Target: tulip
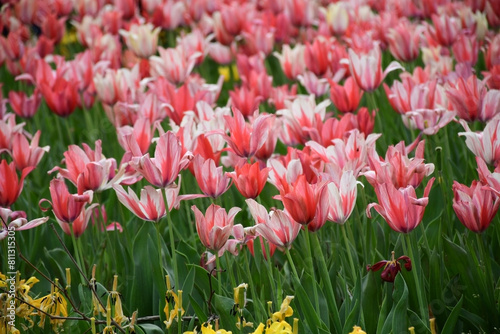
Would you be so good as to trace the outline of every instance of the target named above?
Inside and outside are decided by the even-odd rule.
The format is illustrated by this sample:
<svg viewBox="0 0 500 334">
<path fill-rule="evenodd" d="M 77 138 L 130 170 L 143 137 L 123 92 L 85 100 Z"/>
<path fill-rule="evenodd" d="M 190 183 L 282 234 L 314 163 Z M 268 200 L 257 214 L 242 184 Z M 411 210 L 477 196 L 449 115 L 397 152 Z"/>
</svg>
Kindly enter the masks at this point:
<svg viewBox="0 0 500 334">
<path fill-rule="evenodd" d="M 155 151 L 155 158 L 150 158 L 149 153 L 139 158 L 135 158 L 130 164 L 153 185 L 161 188 L 165 188 L 172 184 L 177 178 L 181 170 L 187 167 L 192 156 L 190 152 L 186 152 L 182 157 L 182 146 L 176 135 L 173 132 L 169 131 L 160 136 Z"/>
<path fill-rule="evenodd" d="M 121 147 L 127 152 L 131 152 L 132 156 L 141 156 L 147 153 L 152 139 L 153 135 L 149 119 L 141 117 L 135 122 L 133 127 L 129 126 L 121 127 L 117 129 L 118 141 Z"/>
<path fill-rule="evenodd" d="M 440 15 L 434 14 L 431 17 L 434 25 L 430 32 L 436 41 L 437 40 L 442 46 L 446 47 L 451 46 L 456 40 L 461 29 L 461 24 L 460 20 L 456 17 L 451 17 L 447 15 Z"/>
<path fill-rule="evenodd" d="M 300 143 L 305 144 L 310 137 L 309 132 L 313 129 L 317 128 L 319 123 L 324 121 L 326 113 L 326 109 L 330 103 L 330 101 L 326 100 L 318 104 L 317 105 L 313 94 L 308 96 L 299 96 L 292 102 L 285 102 L 287 108 L 279 111 L 277 115 L 282 115 L 284 130 L 283 130 L 289 139 L 285 141 L 290 145 Z"/>
<path fill-rule="evenodd" d="M 398 69 L 405 70 L 400 64 L 394 61 L 390 63 L 383 73 L 382 71 L 381 64 L 381 51 L 378 46 L 374 46 L 374 48 L 366 54 L 359 55 L 351 49 L 349 51 L 349 67 L 351 75 L 353 76 L 356 83 L 360 88 L 366 92 L 372 92 L 377 89 L 389 72 Z"/>
<path fill-rule="evenodd" d="M 144 59 L 148 58 L 156 53 L 158 37 L 160 31 L 159 27 L 155 28 L 150 24 L 138 25 L 133 23 L 128 31 L 124 30 L 119 31 L 124 38 L 128 48 L 138 57 Z"/>
<path fill-rule="evenodd" d="M 397 188 L 404 188 L 409 185 L 416 187 L 422 182 L 423 178 L 433 173 L 434 169 L 434 164 L 430 163 L 424 164 L 424 157 L 425 141 L 417 141 L 411 144 L 410 148 L 406 148 L 403 141 L 395 146 L 390 146 L 386 153 L 385 160 L 382 160 L 377 157 L 370 158 L 370 165 L 371 171 L 364 172 L 363 174 L 367 179 L 370 184 L 374 187 L 381 183 L 390 182 Z M 416 147 L 414 158 L 409 158 L 408 155 L 412 148 Z"/>
<path fill-rule="evenodd" d="M 493 117 L 495 113 L 493 112 L 486 112 L 483 116 L 482 107 L 487 91 L 484 82 L 480 81 L 475 75 L 472 75 L 466 80 L 460 76 L 456 82 L 447 89 L 446 94 L 458 117 L 468 122 L 477 120 L 486 121 Z M 498 100 L 498 95 L 496 97 Z"/>
<path fill-rule="evenodd" d="M 87 144 L 83 143 L 83 149 L 76 145 L 70 145 L 68 151 L 64 152 L 66 168 L 56 167 L 52 169 L 49 173 L 56 171 L 63 177 L 71 181 L 78 189 L 78 193 L 81 194 L 86 190 L 90 190 L 98 192 L 111 188 L 113 184 L 119 181 L 124 171 L 122 169 L 119 173 L 115 174 L 115 170 L 117 166 L 115 159 L 111 158 L 107 159 L 102 153 L 101 140 L 95 141 L 95 150 L 92 150 Z"/>
<path fill-rule="evenodd" d="M 38 130 L 32 139 L 30 144 L 25 136 L 21 133 L 15 133 L 13 140 L 12 156 L 18 170 L 22 170 L 28 167 L 36 167 L 42 158 L 45 153 L 49 151 L 50 147 L 49 146 L 41 147 L 38 146 L 39 139 L 41 134 L 41 130 Z"/>
<path fill-rule="evenodd" d="M 345 33 L 349 25 L 349 14 L 344 3 L 330 3 L 327 9 L 326 17 L 326 21 L 331 32 L 332 32 L 336 35 L 341 36 Z"/>
<path fill-rule="evenodd" d="M 496 166 L 500 165 L 500 117 L 496 117 L 487 123 L 482 133 L 477 133 L 472 131 L 464 120 L 459 121 L 466 131 L 458 133 L 459 136 L 465 136 L 466 138 L 465 142 L 468 147 L 476 157 L 480 157 L 488 164 Z"/>
<path fill-rule="evenodd" d="M 246 158 L 252 157 L 264 144 L 265 140 L 267 139 L 270 128 L 270 120 L 273 115 L 259 115 L 253 122 L 251 126 L 245 122 L 243 115 L 239 110 L 233 107 L 234 118 L 226 115 L 224 117 L 229 131 L 229 135 L 227 135 L 221 130 L 212 131 L 212 133 L 222 135 L 227 142 L 232 152 L 241 157 Z"/>
<path fill-rule="evenodd" d="M 40 105 L 41 101 L 41 95 L 38 89 L 35 89 L 31 97 L 27 97 L 24 92 L 20 92 L 10 91 L 9 94 L 9 102 L 12 109 L 17 115 L 23 118 L 32 118 L 37 111 Z"/>
<path fill-rule="evenodd" d="M 324 184 L 311 184 L 307 182 L 304 175 L 299 175 L 296 182 L 287 189 L 281 192 L 280 193 L 280 198 L 283 203 L 285 209 L 293 220 L 294 219 L 297 223 L 304 225 L 308 225 L 309 230 L 314 231 L 318 230 L 326 221 L 329 209 L 328 197 L 326 195 Z"/>
<path fill-rule="evenodd" d="M 122 13 L 124 19 L 127 20 L 131 19 L 135 14 L 136 10 L 136 2 L 133 0 L 113 0 L 114 4 L 118 11 Z"/>
<path fill-rule="evenodd" d="M 475 65 L 477 61 L 479 49 L 479 45 L 475 36 L 460 35 L 460 36 L 455 42 L 452 47 L 453 53 L 457 62 L 462 63 L 466 63 L 471 67 Z"/>
<path fill-rule="evenodd" d="M 200 240 L 205 247 L 212 251 L 217 252 L 225 245 L 231 233 L 236 215 L 242 209 L 235 207 L 231 208 L 227 214 L 226 210 L 217 205 L 211 204 L 206 211 L 205 215 L 193 204 L 192 209 L 195 214 L 196 226 Z"/>
<path fill-rule="evenodd" d="M 343 170 L 353 170 L 355 176 L 357 177 L 360 171 L 370 162 L 368 157 L 376 155 L 375 148 L 375 142 L 380 136 L 380 134 L 371 134 L 366 137 L 356 129 L 354 129 L 349 133 L 347 138 L 337 139 L 332 140 L 332 144 L 325 148 L 325 147 L 316 142 L 312 141 L 307 142 L 306 146 L 310 147 L 312 151 L 314 151 L 322 161 L 329 162 Z"/>
<path fill-rule="evenodd" d="M 328 71 L 329 67 L 329 56 L 330 50 L 332 46 L 330 41 L 323 37 L 319 37 L 314 40 L 313 44 L 306 43 L 304 57 L 307 68 L 317 76 L 320 77 L 324 75 Z"/>
<path fill-rule="evenodd" d="M 247 199 L 246 201 L 256 225 L 256 229 L 257 233 L 264 237 L 269 242 L 282 250 L 289 249 L 300 231 L 301 225 L 297 223 L 285 212 L 281 210 L 275 210 L 269 213 L 267 211 L 265 207 L 259 204 L 254 199 Z"/>
<path fill-rule="evenodd" d="M 30 221 L 28 221 L 26 217 L 26 213 L 22 211 L 13 211 L 7 208 L 0 208 L 0 216 L 1 220 L 0 227 L 0 241 L 4 239 L 8 236 L 8 232 L 13 230 L 17 231 L 21 231 L 31 229 L 43 224 L 49 220 L 49 217 L 38 218 Z"/>
<path fill-rule="evenodd" d="M 236 187 L 243 196 L 248 199 L 254 199 L 260 194 L 264 187 L 266 183 L 269 171 L 269 168 L 260 169 L 258 162 L 251 164 L 247 163 L 240 167 L 235 165 L 235 172 L 227 174 L 232 178 Z"/>
<path fill-rule="evenodd" d="M 328 198 L 329 207 L 327 220 L 340 224 L 344 224 L 351 214 L 356 203 L 357 193 L 357 182 L 352 171 L 347 171 L 342 173 L 340 180 L 333 180 L 327 183 L 326 188 L 327 190 L 326 195 Z"/>
<path fill-rule="evenodd" d="M 11 29 L 7 37 L 0 36 L 0 45 L 4 51 L 7 58 L 12 61 L 19 60 L 23 55 L 25 51 L 25 47 L 19 32 Z"/>
<path fill-rule="evenodd" d="M 47 104 L 50 110 L 59 116 L 66 117 L 73 113 L 77 106 L 80 98 L 77 87 L 78 82 L 69 81 L 61 77 L 57 77 L 54 82 L 50 85 L 46 82 L 40 82 L 39 87 L 40 91 L 44 97 Z"/>
<path fill-rule="evenodd" d="M 257 95 L 256 91 L 254 89 L 248 88 L 244 86 L 240 88 L 235 87 L 233 91 L 228 91 L 231 99 L 231 103 L 236 109 L 240 110 L 244 117 L 247 118 L 252 115 L 259 109 L 259 105 L 263 97 Z"/>
<path fill-rule="evenodd" d="M 147 186 L 141 189 L 140 200 L 130 187 L 127 193 L 121 185 L 114 185 L 113 187 L 120 202 L 134 214 L 141 219 L 147 221 L 157 222 L 166 215 L 165 201 L 161 189 L 156 189 L 150 186 Z"/>
<path fill-rule="evenodd" d="M 478 168 L 477 168 L 479 176 L 481 183 L 486 184 L 496 195 L 500 197 L 500 167 L 496 167 L 493 173 L 491 173 L 483 159 L 479 157 L 476 157 Z"/>
<path fill-rule="evenodd" d="M 455 118 L 457 112 L 444 109 L 418 109 L 420 110 L 413 111 L 406 113 L 403 117 L 403 121 L 408 128 L 413 129 L 417 129 L 421 130 L 423 134 L 429 135 L 433 135 L 437 133 L 441 128 L 443 128 Z"/>
<path fill-rule="evenodd" d="M 109 106 L 113 105 L 117 102 L 118 96 L 117 89 L 118 91 L 118 83 L 117 72 L 107 69 L 104 75 L 100 74 L 101 73 L 96 73 L 94 77 L 94 82 L 97 94 L 101 101 Z"/>
<path fill-rule="evenodd" d="M 487 188 L 480 182 L 474 180 L 469 188 L 467 186 L 454 181 L 453 188 L 454 195 L 453 204 L 453 208 L 457 216 L 463 225 L 470 230 L 476 233 L 480 233 L 487 229 L 497 212 L 500 205 L 500 198 L 494 192 Z"/>
<path fill-rule="evenodd" d="M 76 219 L 71 223 L 74 235 L 77 238 L 81 236 L 86 229 L 88 225 L 89 219 L 91 218 L 93 211 L 98 205 L 96 202 L 85 209 L 82 209 L 80 213 Z M 71 229 L 68 223 L 63 222 L 59 221 L 58 222 L 62 229 L 67 235 L 71 235 Z"/>
<path fill-rule="evenodd" d="M 191 72 L 196 62 L 197 58 L 201 56 L 200 52 L 196 52 L 190 55 L 186 55 L 184 50 L 178 47 L 165 49 L 159 46 L 160 57 L 156 56 L 151 56 L 150 59 L 151 72 L 154 77 L 164 77 L 173 84 L 179 84 L 184 82 Z"/>
<path fill-rule="evenodd" d="M 282 69 L 284 73 L 288 79 L 292 80 L 296 79 L 299 75 L 304 74 L 306 69 L 305 62 L 305 46 L 301 44 L 295 45 L 293 49 L 287 44 L 284 44 L 282 50 L 282 54 L 275 52 L 273 54 L 279 61 L 281 65 Z"/>
<path fill-rule="evenodd" d="M 363 95 L 363 91 L 356 85 L 355 81 L 351 76 L 345 80 L 343 87 L 332 80 L 329 80 L 330 84 L 330 98 L 335 106 L 339 112 L 343 113 L 354 112 L 358 107 L 361 99 Z"/>
<path fill-rule="evenodd" d="M 2 160 L 0 164 L 0 207 L 7 208 L 14 204 L 17 199 L 21 193 L 23 188 L 23 183 L 25 178 L 35 167 L 27 167 L 21 170 L 21 176 L 19 179 L 16 170 L 16 165 L 14 161 L 8 164 L 6 160 Z"/>
<path fill-rule="evenodd" d="M 372 217 L 370 209 L 373 208 L 382 216 L 394 231 L 402 233 L 409 233 L 419 225 L 423 217 L 425 209 L 429 201 L 428 196 L 435 178 L 431 178 L 425 188 L 423 197 L 419 199 L 416 196 L 415 188 L 410 185 L 405 188 L 401 188 L 397 189 L 392 183 L 375 184 L 375 191 L 380 204 L 374 203 L 369 204 L 366 210 L 367 217 L 370 218 Z"/>
<path fill-rule="evenodd" d="M 16 118 L 14 114 L 8 114 L 2 119 L 0 119 L 0 152 L 4 150 L 8 151 L 12 150 L 13 143 L 13 139 L 16 133 L 22 133 L 24 125 L 24 123 L 16 124 Z"/>
<path fill-rule="evenodd" d="M 230 179 L 227 173 L 224 172 L 222 166 L 218 167 L 215 164 L 214 160 L 210 159 L 204 160 L 203 156 L 197 155 L 193 161 L 194 174 L 196 178 L 198 184 L 203 193 L 207 196 L 214 198 L 221 196 L 225 192 L 226 192 L 230 185 Z"/>
<path fill-rule="evenodd" d="M 66 17 L 58 18 L 54 13 L 48 12 L 44 18 L 41 27 L 42 32 L 48 39 L 53 40 L 55 44 L 60 42 L 65 33 L 65 29 Z"/>
<path fill-rule="evenodd" d="M 398 61 L 409 62 L 414 61 L 418 57 L 420 48 L 419 49 L 419 44 L 421 32 L 421 28 L 412 24 L 407 20 L 405 19 L 400 21 L 395 28 L 391 28 L 387 34 L 387 39 L 391 53 Z"/>
<path fill-rule="evenodd" d="M 41 207 L 41 203 L 48 202 L 51 206 L 56 218 L 60 224 L 65 223 L 73 223 L 80 215 L 86 204 L 91 202 L 93 193 L 91 190 L 87 191 L 82 194 L 70 194 L 63 178 L 56 178 L 51 181 L 49 186 L 52 202 L 46 199 L 42 199 L 39 203 L 39 205 L 43 211 L 47 211 L 49 209 Z"/>
</svg>

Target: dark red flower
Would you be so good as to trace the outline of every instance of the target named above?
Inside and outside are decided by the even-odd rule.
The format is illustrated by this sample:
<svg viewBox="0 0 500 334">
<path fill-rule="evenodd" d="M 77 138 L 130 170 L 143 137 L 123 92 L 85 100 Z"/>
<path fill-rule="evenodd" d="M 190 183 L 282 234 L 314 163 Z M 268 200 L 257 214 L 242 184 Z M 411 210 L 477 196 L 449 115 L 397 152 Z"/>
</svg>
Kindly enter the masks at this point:
<svg viewBox="0 0 500 334">
<path fill-rule="evenodd" d="M 398 261 L 404 261 L 404 266 L 407 271 L 411 271 L 412 267 L 411 260 L 408 256 L 402 256 L 397 259 L 395 259 L 394 255 L 394 251 L 392 251 L 391 260 L 389 261 L 386 260 L 380 261 L 373 265 L 368 265 L 367 268 L 368 271 L 377 271 L 383 268 L 381 276 L 382 279 L 387 282 L 394 282 L 396 276 L 398 272 L 402 270 L 401 265 Z"/>
</svg>

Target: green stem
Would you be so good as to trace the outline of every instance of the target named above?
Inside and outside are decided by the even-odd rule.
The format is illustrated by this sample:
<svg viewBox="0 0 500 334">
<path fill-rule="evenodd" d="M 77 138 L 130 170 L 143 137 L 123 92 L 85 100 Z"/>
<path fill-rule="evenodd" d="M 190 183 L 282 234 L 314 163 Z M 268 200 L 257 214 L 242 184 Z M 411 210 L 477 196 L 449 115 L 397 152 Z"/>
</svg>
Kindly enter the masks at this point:
<svg viewBox="0 0 500 334">
<path fill-rule="evenodd" d="M 414 278 L 418 301 L 421 315 L 421 319 L 424 323 L 428 323 L 429 319 L 428 312 L 426 305 L 424 301 L 424 297 L 425 291 L 421 290 L 419 275 L 420 277 L 420 259 L 415 257 L 412 244 L 409 233 L 405 234 L 404 233 L 404 237 L 402 241 L 403 248 L 405 253 L 407 253 L 411 260 L 413 265 L 412 273 Z"/>
<path fill-rule="evenodd" d="M 189 230 L 191 236 L 196 235 L 193 225 L 193 221 L 191 218 L 191 210 L 190 210 L 188 205 L 184 205 L 185 210 L 186 218 L 188 222 L 188 226 Z M 196 240 L 195 238 L 189 238 L 191 242 L 194 249 L 196 249 L 197 245 Z M 184 182 L 181 182 L 181 190 L 182 194 L 185 194 L 186 193 L 185 184 Z"/>
<path fill-rule="evenodd" d="M 314 301 L 315 308 L 319 313 L 319 301 L 317 289 L 316 284 L 316 280 L 315 276 L 313 260 L 311 248 L 310 236 L 310 232 L 308 228 L 306 226 L 305 231 L 306 247 L 307 249 L 308 257 L 306 262 L 310 272 L 313 282 L 313 287 Z"/>
<path fill-rule="evenodd" d="M 349 244 L 348 238 L 346 233 L 345 224 L 342 224 L 340 225 L 347 253 L 351 271 L 351 275 L 353 279 L 353 285 L 356 280 L 357 276 L 355 268 L 354 263 L 351 252 L 351 248 Z"/>
<path fill-rule="evenodd" d="M 379 133 L 383 133 L 383 126 L 381 118 L 381 114 L 380 110 L 378 110 L 376 101 L 375 96 L 375 91 L 367 93 L 366 93 L 368 101 L 368 105 L 370 110 L 369 111 L 377 110 L 375 120 L 377 128 Z M 383 145 L 384 150 L 387 146 L 387 144 L 384 136 L 382 136 L 378 141 L 382 140 L 383 144 Z"/>
<path fill-rule="evenodd" d="M 266 242 L 265 243 L 263 238 L 259 240 L 261 244 L 261 246 L 263 246 L 265 250 L 265 255 L 269 268 L 268 273 L 271 289 L 272 300 L 274 301 L 274 288 L 275 284 L 274 275 L 273 269 L 274 271 L 274 265 L 273 265 L 270 253 L 269 246 Z"/>
<path fill-rule="evenodd" d="M 254 305 L 256 304 L 258 305 L 257 310 L 258 313 L 257 316 L 258 319 L 262 319 L 264 318 L 266 314 L 266 310 L 260 301 L 254 285 L 249 264 L 248 257 L 247 259 L 247 254 L 243 254 L 243 258 L 245 263 L 246 271 L 247 269 L 249 283 Z"/>
<path fill-rule="evenodd" d="M 174 274 L 175 278 L 174 281 L 176 285 L 179 289 L 181 283 L 180 279 L 178 275 L 178 266 L 177 262 L 176 251 L 174 235 L 174 226 L 173 221 L 172 221 L 170 212 L 168 210 L 168 203 L 167 206 L 167 212 L 166 214 L 168 222 L 169 228 L 170 243 L 171 249 L 171 254 L 174 270 Z"/>
<path fill-rule="evenodd" d="M 158 257 L 159 269 L 161 270 L 161 274 L 163 277 L 163 264 L 162 253 L 161 234 L 160 229 L 159 222 L 155 223 L 153 223 L 154 225 L 156 230 L 157 240 Z"/>
<path fill-rule="evenodd" d="M 90 114 L 89 116 L 90 111 L 86 109 L 83 91 L 80 95 L 81 102 L 82 108 L 81 108 L 83 112 L 87 129 L 87 131 L 86 131 L 89 141 L 93 141 L 95 140 L 94 136 L 91 135 L 93 130 L 94 131 L 98 128 L 94 126 Z"/>
<path fill-rule="evenodd" d="M 218 252 L 215 253 L 216 259 L 217 274 L 218 288 L 218 295 L 222 296 L 222 284 L 221 280 L 222 268 L 220 263 L 220 259 L 218 253 Z"/>
<path fill-rule="evenodd" d="M 495 290 L 494 287 L 494 283 L 492 275 L 492 270 L 491 266 L 490 257 L 487 253 L 484 246 L 484 243 L 479 233 L 476 233 L 476 238 L 478 245 L 478 250 L 479 248 L 481 258 L 479 263 L 483 262 L 485 271 L 484 271 L 486 276 L 487 288 L 492 294 L 493 295 Z"/>
<path fill-rule="evenodd" d="M 317 233 L 313 233 L 313 245 L 314 253 L 317 254 L 317 258 L 319 258 L 319 270 L 321 279 L 326 290 L 326 296 L 329 312 L 332 315 L 334 324 L 335 332 L 339 333 L 342 331 L 342 327 L 338 310 L 337 306 L 334 292 L 327 265 L 321 247 L 319 239 Z"/>
<path fill-rule="evenodd" d="M 236 282 L 232 268 L 233 266 L 230 265 L 230 261 L 228 256 L 226 256 L 226 263 L 227 269 L 229 272 L 230 279 L 231 281 L 232 287 L 236 287 L 237 286 Z"/>
<path fill-rule="evenodd" d="M 286 255 L 289 263 L 291 267 L 293 274 L 298 281 L 299 277 L 294 263 L 289 250 L 288 248 L 285 252 Z"/>
<path fill-rule="evenodd" d="M 86 277 L 86 272 L 84 267 L 83 265 L 82 258 L 80 253 L 79 244 L 77 243 L 76 236 L 75 236 L 72 223 L 69 224 L 71 237 L 75 252 L 76 262 L 77 260 L 78 265 Z M 81 274 L 81 281 L 83 282 L 85 281 L 83 276 Z"/>
</svg>

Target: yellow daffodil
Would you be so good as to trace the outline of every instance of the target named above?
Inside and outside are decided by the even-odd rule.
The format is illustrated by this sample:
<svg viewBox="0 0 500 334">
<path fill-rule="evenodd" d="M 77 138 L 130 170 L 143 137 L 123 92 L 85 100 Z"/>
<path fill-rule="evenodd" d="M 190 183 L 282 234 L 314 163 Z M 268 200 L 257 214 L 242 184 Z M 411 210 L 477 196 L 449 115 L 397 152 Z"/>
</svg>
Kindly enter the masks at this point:
<svg viewBox="0 0 500 334">
<path fill-rule="evenodd" d="M 362 330 L 362 328 L 358 326 L 354 326 L 353 329 L 353 331 L 348 334 L 366 334 L 366 332 Z"/>
</svg>

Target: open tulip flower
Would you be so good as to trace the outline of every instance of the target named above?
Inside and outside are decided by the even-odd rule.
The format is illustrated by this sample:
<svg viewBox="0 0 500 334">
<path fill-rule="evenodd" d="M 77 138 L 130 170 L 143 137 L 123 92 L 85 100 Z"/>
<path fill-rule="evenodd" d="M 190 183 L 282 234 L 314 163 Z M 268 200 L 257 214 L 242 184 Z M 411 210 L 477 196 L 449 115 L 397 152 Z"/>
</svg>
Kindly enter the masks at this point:
<svg viewBox="0 0 500 334">
<path fill-rule="evenodd" d="M 157 187 L 165 188 L 172 184 L 177 178 L 181 170 L 187 167 L 191 158 L 191 152 L 186 152 L 183 156 L 182 151 L 182 146 L 176 135 L 173 132 L 169 131 L 160 136 L 155 150 L 155 154 L 154 158 L 150 158 L 149 153 L 139 158 L 135 158 L 130 164 L 153 185 Z"/>
<path fill-rule="evenodd" d="M 192 209 L 195 214 L 197 232 L 202 243 L 207 249 L 217 252 L 225 245 L 228 239 L 231 234 L 235 216 L 242 209 L 235 207 L 231 208 L 229 212 L 217 205 L 212 204 L 208 208 L 204 215 L 196 206 L 192 206 Z"/>
<path fill-rule="evenodd" d="M 394 231 L 402 233 L 409 233 L 421 223 L 425 209 L 429 201 L 428 196 L 435 178 L 431 178 L 428 182 L 425 188 L 423 197 L 419 199 L 416 196 L 415 188 L 410 185 L 404 188 L 397 189 L 392 183 L 383 183 L 375 185 L 375 190 L 379 203 L 373 203 L 368 205 L 366 212 L 368 218 L 372 217 L 370 209 L 373 208 L 382 216 Z"/>
</svg>

